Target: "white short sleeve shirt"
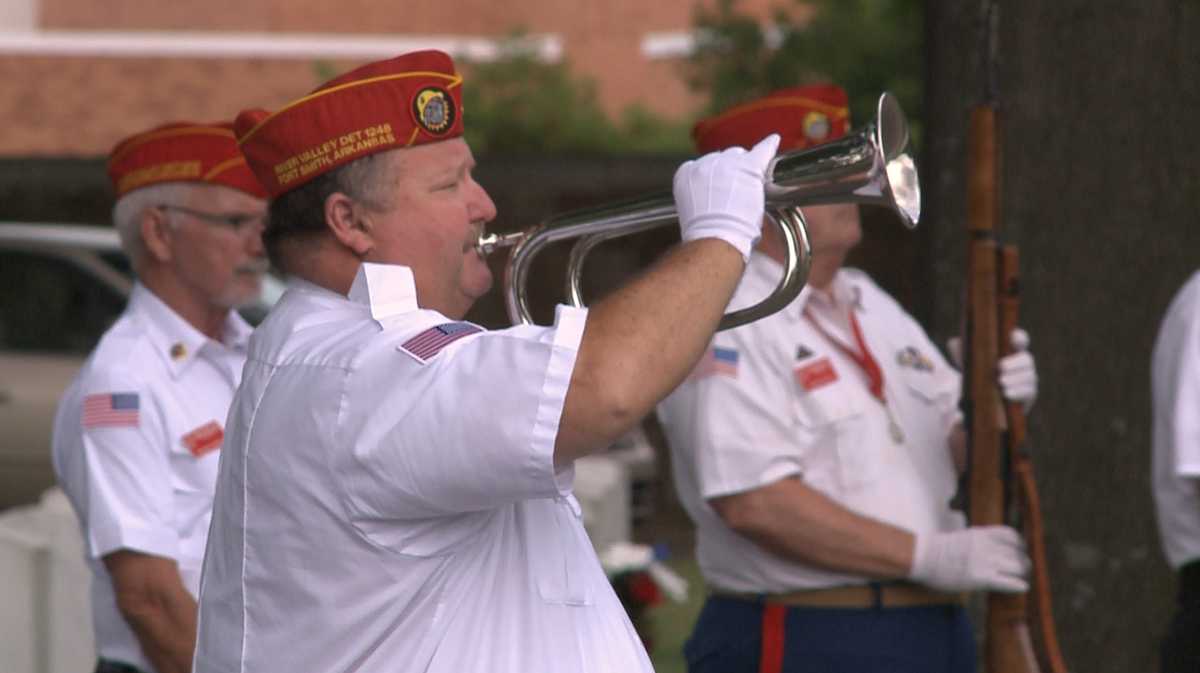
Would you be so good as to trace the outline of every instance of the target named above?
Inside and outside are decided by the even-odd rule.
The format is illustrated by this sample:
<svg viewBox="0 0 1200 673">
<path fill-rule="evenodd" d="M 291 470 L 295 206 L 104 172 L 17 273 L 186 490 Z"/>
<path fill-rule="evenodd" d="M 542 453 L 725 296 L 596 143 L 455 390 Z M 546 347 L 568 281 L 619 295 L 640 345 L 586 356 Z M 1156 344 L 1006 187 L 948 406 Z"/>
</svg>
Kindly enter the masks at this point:
<svg viewBox="0 0 1200 673">
<path fill-rule="evenodd" d="M 1153 443 L 1152 474 L 1157 516 L 1164 553 L 1173 569 L 1200 558 L 1200 272 L 1192 276 L 1174 298 L 1160 326 L 1152 357 Z"/>
<path fill-rule="evenodd" d="M 241 375 L 250 328 L 235 312 L 230 314 L 222 343 L 205 337 L 141 284 L 134 287 L 126 310 L 107 332 L 64 394 L 56 413 L 53 435 L 53 463 L 59 481 L 80 520 L 88 563 L 93 574 L 91 603 L 98 655 L 153 670 L 116 605 L 112 582 L 101 558 L 110 553 L 126 549 L 176 560 L 185 588 L 197 596 L 226 413 Z"/>
<path fill-rule="evenodd" d="M 555 473 L 552 450 L 587 312 L 560 307 L 554 327 L 520 326 L 492 332 L 418 307 L 410 269 L 399 266 L 363 264 L 348 297 L 296 280 L 252 339 L 245 379 L 231 410 L 201 591 L 196 673 L 396 671 L 456 672 L 651 671 L 646 653 L 603 572 L 583 528 L 569 470 Z"/>
<path fill-rule="evenodd" d="M 672 452 L 675 482 L 682 501 L 697 526 L 697 556 L 707 583 L 730 592 L 768 593 L 860 583 L 867 580 L 807 566 L 772 554 L 729 528 L 707 503 L 712 498 L 747 491 L 793 476 L 855 512 L 913 531 L 944 530 L 962 527 L 962 517 L 948 507 L 958 481 L 947 446 L 948 432 L 958 419 L 959 378 L 921 328 L 900 306 L 860 271 L 842 269 L 826 294 L 807 287 L 793 304 L 766 318 L 716 335 L 710 349 L 692 376 L 658 407 Z M 776 261 L 755 252 L 730 307 L 746 306 L 770 294 L 782 272 Z M 872 394 L 866 373 L 849 353 L 858 352 L 848 316 L 852 310 L 867 347 L 882 371 L 884 404 Z"/>
</svg>

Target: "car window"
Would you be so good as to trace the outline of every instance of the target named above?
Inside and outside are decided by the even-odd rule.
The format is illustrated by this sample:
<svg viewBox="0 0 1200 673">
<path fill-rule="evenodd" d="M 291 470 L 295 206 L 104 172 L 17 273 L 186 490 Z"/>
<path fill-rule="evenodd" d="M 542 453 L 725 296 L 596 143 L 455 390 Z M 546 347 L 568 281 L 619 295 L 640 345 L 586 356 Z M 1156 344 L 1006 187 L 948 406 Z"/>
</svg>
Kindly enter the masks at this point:
<svg viewBox="0 0 1200 673">
<path fill-rule="evenodd" d="M 127 276 L 133 279 L 134 273 L 129 258 L 121 251 L 101 251 L 97 253 L 102 260 Z"/>
<path fill-rule="evenodd" d="M 94 278 L 65 258 L 30 251 L 0 250 L 0 348 L 11 351 L 28 351 L 77 354 L 86 354 L 124 309 L 125 298 L 118 292 Z"/>
</svg>

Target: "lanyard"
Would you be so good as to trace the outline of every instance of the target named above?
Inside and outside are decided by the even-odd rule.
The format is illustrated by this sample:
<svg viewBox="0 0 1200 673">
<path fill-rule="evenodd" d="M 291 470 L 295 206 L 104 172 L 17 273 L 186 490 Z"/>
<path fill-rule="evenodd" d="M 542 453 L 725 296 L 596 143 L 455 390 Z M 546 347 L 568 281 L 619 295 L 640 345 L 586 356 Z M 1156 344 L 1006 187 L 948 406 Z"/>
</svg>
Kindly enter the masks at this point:
<svg viewBox="0 0 1200 673">
<path fill-rule="evenodd" d="M 884 387 L 884 376 L 881 368 L 869 350 L 862 334 L 861 329 L 853 311 L 849 312 L 849 322 L 857 347 L 857 351 L 847 347 L 838 339 L 829 334 L 806 308 L 803 313 L 816 330 L 839 350 L 857 364 L 863 371 L 868 379 L 868 386 L 871 393 L 880 403 L 886 405 L 886 397 Z"/>
<path fill-rule="evenodd" d="M 905 435 L 894 416 L 891 408 L 887 403 L 882 369 L 868 348 L 853 310 L 849 311 L 849 322 L 858 350 L 849 349 L 838 339 L 829 334 L 806 308 L 803 314 L 816 330 L 839 350 L 857 364 L 867 376 L 870 393 L 879 401 L 887 414 L 889 434 L 894 442 L 899 444 L 904 442 Z"/>
</svg>

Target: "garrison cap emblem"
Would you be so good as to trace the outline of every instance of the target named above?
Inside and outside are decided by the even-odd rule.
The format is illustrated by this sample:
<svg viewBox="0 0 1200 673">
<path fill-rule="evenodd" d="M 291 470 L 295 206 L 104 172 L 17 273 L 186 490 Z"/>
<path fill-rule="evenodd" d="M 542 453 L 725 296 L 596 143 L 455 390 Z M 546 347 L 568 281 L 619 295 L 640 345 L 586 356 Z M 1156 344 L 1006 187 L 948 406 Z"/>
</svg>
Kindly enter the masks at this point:
<svg viewBox="0 0 1200 673">
<path fill-rule="evenodd" d="M 803 125 L 804 136 L 809 140 L 815 143 L 819 143 L 829 136 L 831 129 L 831 124 L 828 116 L 821 112 L 813 110 L 807 113 L 804 118 Z"/>
<path fill-rule="evenodd" d="M 448 132 L 455 123 L 456 111 L 452 97 L 445 90 L 435 87 L 427 87 L 418 91 L 413 99 L 413 111 L 414 117 L 419 126 L 430 133 L 438 135 Z"/>
</svg>

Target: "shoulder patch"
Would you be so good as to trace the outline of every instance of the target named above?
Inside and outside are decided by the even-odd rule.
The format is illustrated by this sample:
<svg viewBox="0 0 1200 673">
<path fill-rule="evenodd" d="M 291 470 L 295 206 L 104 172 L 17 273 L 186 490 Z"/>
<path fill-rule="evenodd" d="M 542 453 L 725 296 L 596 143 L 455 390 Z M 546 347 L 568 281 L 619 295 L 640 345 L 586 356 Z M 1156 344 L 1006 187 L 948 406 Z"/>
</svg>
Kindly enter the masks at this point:
<svg viewBox="0 0 1200 673">
<path fill-rule="evenodd" d="M 738 378 L 738 369 L 739 353 L 737 349 L 711 346 L 700 359 L 687 379 L 694 380 L 706 378 L 713 376 L 724 376 L 732 378 Z"/>
<path fill-rule="evenodd" d="M 81 421 L 84 428 L 107 427 L 138 427 L 140 422 L 140 400 L 138 392 L 108 392 L 85 396 L 83 402 L 82 417 Z"/>
<path fill-rule="evenodd" d="M 483 331 L 481 327 L 468 322 L 453 322 L 434 326 L 415 335 L 400 345 L 398 349 L 406 352 L 422 362 L 426 362 L 451 343 L 469 335 Z"/>
</svg>

